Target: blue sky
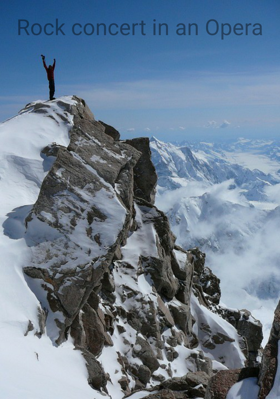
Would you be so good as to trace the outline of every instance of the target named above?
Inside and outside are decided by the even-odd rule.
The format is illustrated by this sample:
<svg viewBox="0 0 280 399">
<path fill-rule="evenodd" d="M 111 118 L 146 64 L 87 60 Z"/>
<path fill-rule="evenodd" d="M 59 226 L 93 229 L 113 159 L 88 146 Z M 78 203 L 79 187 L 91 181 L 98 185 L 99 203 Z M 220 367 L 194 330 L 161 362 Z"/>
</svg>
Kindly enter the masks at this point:
<svg viewBox="0 0 280 399">
<path fill-rule="evenodd" d="M 41 64 L 40 54 L 45 54 L 47 63 L 57 58 L 55 76 L 57 97 L 62 95 L 77 94 L 86 100 L 97 118 L 118 128 L 124 137 L 152 135 L 164 140 L 213 139 L 239 137 L 280 137 L 280 117 L 279 113 L 280 97 L 280 0 L 128 0 L 83 0 L 79 2 L 70 0 L 24 1 L 15 0 L 11 2 L 1 2 L 0 9 L 1 56 L 0 73 L 1 78 L 0 115 L 1 121 L 12 116 L 27 103 L 36 99 L 48 99 L 48 86 L 45 72 Z M 221 39 L 221 26 L 226 23 L 230 24 L 232 32 L 235 24 L 261 24 L 263 35 L 254 35 L 252 25 L 241 35 L 231 34 Z M 78 23 L 83 25 L 102 23 L 106 24 L 107 35 L 73 35 L 72 26 Z M 33 35 L 30 28 L 34 24 L 55 24 L 57 19 L 65 35 Z M 180 23 L 197 23 L 198 34 L 180 36 L 176 34 L 176 26 Z M 139 25 L 135 27 L 135 35 L 120 35 L 120 24 L 142 23 L 146 24 L 142 33 Z M 168 25 L 168 35 L 153 35 L 153 21 Z M 215 35 L 207 34 L 206 23 L 213 19 L 217 21 L 219 32 Z M 18 35 L 18 20 L 27 20 L 29 24 L 29 36 L 23 30 Z M 217 24 L 211 21 L 208 31 L 213 34 Z M 118 35 L 108 34 L 109 24 L 116 24 L 112 28 Z"/>
</svg>

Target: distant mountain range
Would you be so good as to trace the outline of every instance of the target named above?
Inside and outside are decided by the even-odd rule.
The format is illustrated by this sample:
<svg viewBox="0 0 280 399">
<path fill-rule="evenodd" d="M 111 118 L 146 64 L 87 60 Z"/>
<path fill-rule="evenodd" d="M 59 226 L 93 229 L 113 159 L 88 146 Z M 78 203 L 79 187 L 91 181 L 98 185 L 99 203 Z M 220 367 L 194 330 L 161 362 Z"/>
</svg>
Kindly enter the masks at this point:
<svg viewBox="0 0 280 399">
<path fill-rule="evenodd" d="M 156 203 L 168 216 L 173 231 L 177 237 L 177 242 L 184 248 L 199 246 L 206 254 L 210 266 L 221 279 L 222 299 L 229 306 L 250 308 L 264 324 L 267 337 L 277 301 L 279 297 L 280 269 L 279 264 L 280 250 L 277 238 L 280 234 L 280 147 L 279 143 L 268 141 L 240 139 L 236 142 L 226 143 L 201 143 L 176 145 L 162 142 L 153 137 L 151 142 L 152 156 L 158 175 L 158 181 Z"/>
</svg>

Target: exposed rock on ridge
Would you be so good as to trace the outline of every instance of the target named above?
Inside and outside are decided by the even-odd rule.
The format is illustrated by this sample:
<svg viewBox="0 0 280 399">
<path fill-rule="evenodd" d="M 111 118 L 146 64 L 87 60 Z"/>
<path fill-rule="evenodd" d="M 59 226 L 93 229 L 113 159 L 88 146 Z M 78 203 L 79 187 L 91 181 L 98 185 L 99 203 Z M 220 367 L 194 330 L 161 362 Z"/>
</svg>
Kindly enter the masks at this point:
<svg viewBox="0 0 280 399">
<path fill-rule="evenodd" d="M 113 139 L 104 134 L 104 127 L 93 119 L 93 115 L 81 101 L 69 111 L 74 114 L 74 125 L 70 135 L 70 143 L 67 149 L 62 147 L 58 149 L 56 160 L 44 181 L 37 201 L 27 219 L 27 228 L 26 239 L 33 252 L 33 264 L 25 268 L 25 272 L 28 276 L 42 279 L 45 283 L 44 288 L 48 301 L 46 305 L 47 311 L 62 312 L 63 316 L 55 319 L 59 332 L 57 336 L 52 337 L 58 344 L 65 340 L 67 331 L 80 310 L 85 304 L 92 290 L 101 288 L 101 281 L 106 271 L 108 272 L 117 248 L 124 242 L 132 215 L 133 199 L 133 167 L 141 154 L 124 143 L 115 143 Z M 128 197 L 122 198 L 123 184 Z M 120 186 L 120 196 L 115 190 L 115 185 Z M 106 220 L 106 232 L 102 227 Z"/>
</svg>

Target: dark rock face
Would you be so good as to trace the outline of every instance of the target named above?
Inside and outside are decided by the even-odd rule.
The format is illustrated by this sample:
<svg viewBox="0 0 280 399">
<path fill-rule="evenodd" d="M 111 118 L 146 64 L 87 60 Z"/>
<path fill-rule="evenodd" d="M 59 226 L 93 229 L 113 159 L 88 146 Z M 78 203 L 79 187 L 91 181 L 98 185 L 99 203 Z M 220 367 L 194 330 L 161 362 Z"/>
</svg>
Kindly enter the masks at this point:
<svg viewBox="0 0 280 399">
<path fill-rule="evenodd" d="M 106 390 L 107 379 L 102 366 L 101 365 L 91 353 L 83 348 L 82 350 L 84 358 L 85 358 L 89 376 L 88 375 L 88 379 L 89 385 L 91 385 L 94 389 L 101 390 Z"/>
<path fill-rule="evenodd" d="M 234 326 L 240 335 L 240 336 L 244 338 L 244 353 L 248 360 L 246 365 L 249 367 L 253 367 L 258 366 L 257 359 L 263 338 L 262 328 L 262 324 L 252 316 L 250 312 L 247 310 L 236 311 L 222 308 L 218 311 L 224 319 Z"/>
<path fill-rule="evenodd" d="M 219 303 L 221 295 L 220 284 L 220 280 L 212 272 L 208 267 L 205 267 L 205 254 L 201 252 L 198 248 L 194 248 L 189 250 L 190 254 L 193 256 L 194 262 L 194 275 L 193 282 L 195 283 L 197 294 L 201 303 L 207 307 L 211 308 Z"/>
<path fill-rule="evenodd" d="M 220 281 L 212 272 L 207 266 L 206 268 L 204 268 L 200 275 L 199 280 L 199 284 L 202 288 L 203 292 L 207 295 L 207 299 L 214 304 L 219 304 L 221 295 L 220 285 Z"/>
<path fill-rule="evenodd" d="M 199 275 L 203 272 L 205 264 L 205 254 L 201 252 L 198 248 L 194 248 L 190 250 L 190 252 L 194 257 L 194 268 L 195 272 Z"/>
<path fill-rule="evenodd" d="M 136 165 L 134 169 L 134 188 L 135 196 L 143 199 L 153 204 L 155 199 L 155 192 L 157 180 L 156 170 L 151 160 L 151 152 L 148 138 L 137 138 L 130 140 L 126 140 L 126 144 L 127 143 L 137 149 L 142 154 Z"/>
<path fill-rule="evenodd" d="M 269 340 L 264 350 L 263 355 L 261 366 L 259 381 L 260 389 L 258 398 L 263 399 L 267 397 L 272 388 L 275 381 L 276 372 L 279 365 L 278 353 L 278 349 L 280 337 L 280 300 L 275 311 L 275 314 Z"/>
<path fill-rule="evenodd" d="M 109 135 L 111 137 L 115 140 L 120 140 L 120 133 L 113 127 L 101 121 L 99 121 L 105 128 L 105 134 Z"/>
</svg>

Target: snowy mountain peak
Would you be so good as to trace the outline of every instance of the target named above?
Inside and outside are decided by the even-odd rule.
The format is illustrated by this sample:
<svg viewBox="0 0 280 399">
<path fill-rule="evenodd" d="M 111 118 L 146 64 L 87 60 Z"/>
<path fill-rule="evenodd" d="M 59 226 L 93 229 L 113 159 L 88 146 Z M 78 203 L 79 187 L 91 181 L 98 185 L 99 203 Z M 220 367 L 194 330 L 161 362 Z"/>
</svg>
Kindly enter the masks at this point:
<svg viewBox="0 0 280 399">
<path fill-rule="evenodd" d="M 131 399 L 151 397 L 165 390 L 177 398 L 178 388 L 188 397 L 202 397 L 213 372 L 257 364 L 258 351 L 262 338 L 261 325 L 252 318 L 249 312 L 228 309 L 219 304 L 220 293 L 219 280 L 205 264 L 205 257 L 198 248 L 187 250 L 177 246 L 166 215 L 154 205 L 155 189 L 157 178 L 151 159 L 148 139 L 142 138 L 119 142 L 119 133 L 110 126 L 96 120 L 83 100 L 74 96 L 47 102 L 37 101 L 29 104 L 15 117 L 0 125 L 0 133 L 7 144 L 0 154 L 1 215 L 3 230 L 0 243 L 2 262 L 0 268 L 2 285 L 0 322 L 3 338 L 0 343 L 1 362 L 5 366 L 0 378 L 3 397 L 21 398 L 23 391 L 28 398 L 48 399 L 52 397 L 71 398 L 123 398 L 128 394 Z M 162 149 L 162 160 L 175 184 L 179 184 L 187 172 L 192 177 L 211 175 L 206 163 L 185 148 L 178 149 L 153 141 L 152 145 Z M 210 203 L 211 195 L 201 195 L 201 202 Z M 174 172 L 181 174 L 177 182 Z"/>
</svg>

